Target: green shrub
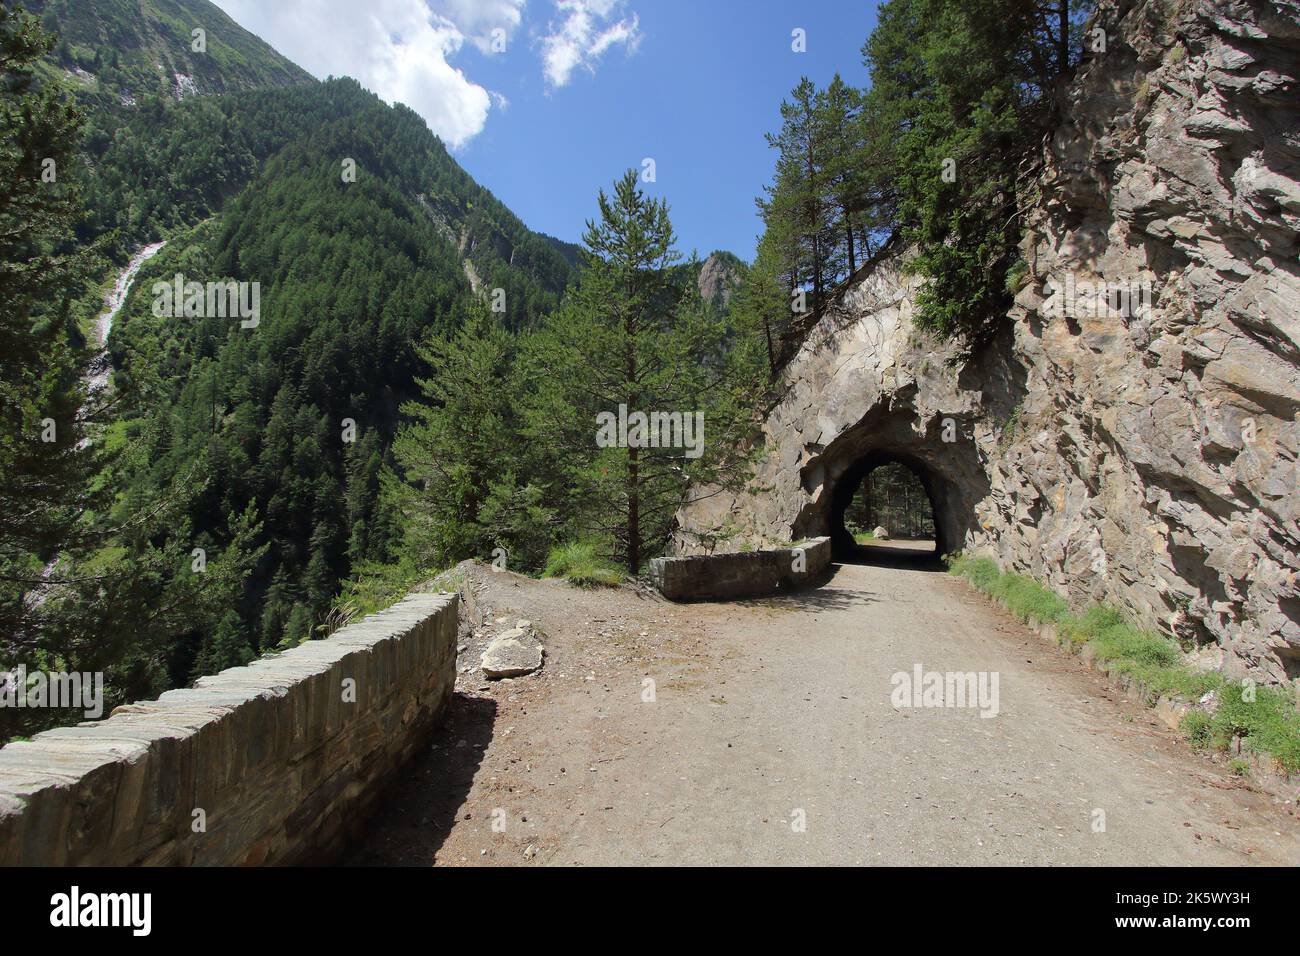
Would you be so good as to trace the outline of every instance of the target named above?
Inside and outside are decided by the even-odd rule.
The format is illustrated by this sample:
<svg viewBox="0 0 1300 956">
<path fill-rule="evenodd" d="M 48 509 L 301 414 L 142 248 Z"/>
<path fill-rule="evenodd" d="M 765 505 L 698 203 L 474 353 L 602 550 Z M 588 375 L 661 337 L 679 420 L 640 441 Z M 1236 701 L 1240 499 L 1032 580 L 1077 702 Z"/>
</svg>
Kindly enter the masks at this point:
<svg viewBox="0 0 1300 956">
<path fill-rule="evenodd" d="M 1001 576 L 998 566 L 993 560 L 986 558 L 968 558 L 959 555 L 950 560 L 950 569 L 952 573 L 967 577 L 976 588 L 987 593 L 991 591 L 993 585 Z"/>
<path fill-rule="evenodd" d="M 968 558 L 957 556 L 949 562 L 952 573 L 964 576 L 977 588 L 995 599 L 1003 601 L 1016 616 L 1024 620 L 1034 617 L 1041 621 L 1057 621 L 1068 613 L 1068 604 L 1054 592 L 1030 578 L 1017 575 L 1003 574 L 993 560 L 988 558 Z"/>
<path fill-rule="evenodd" d="M 1180 723 L 1180 730 L 1194 749 L 1204 749 L 1210 746 L 1212 742 L 1212 732 L 1210 716 L 1202 710 L 1192 709 L 1185 714 Z"/>
<path fill-rule="evenodd" d="M 1237 683 L 1225 683 L 1220 692 L 1219 706 L 1211 718 L 1212 734 L 1221 747 L 1229 747 L 1239 738 L 1249 741 L 1253 748 L 1271 753 L 1288 773 L 1300 771 L 1300 714 L 1296 710 L 1294 695 L 1286 688 L 1258 687 L 1254 689 L 1254 700 L 1247 700 L 1244 686 Z"/>
<path fill-rule="evenodd" d="M 1004 598 L 1015 613 L 1023 619 L 1034 617 L 1043 622 L 1055 622 L 1069 612 L 1069 606 L 1060 596 L 1029 578 L 1010 575 L 1005 575 Z"/>
<path fill-rule="evenodd" d="M 1154 633 L 1137 628 L 1127 623 L 1120 622 L 1107 625 L 1092 636 L 1092 640 L 1097 658 L 1106 661 L 1114 660 L 1133 665 L 1154 665 L 1158 667 L 1172 666 L 1180 663 L 1181 656 L 1176 644 L 1172 641 Z"/>
<path fill-rule="evenodd" d="M 623 581 L 623 572 L 600 557 L 595 543 L 588 541 L 567 543 L 551 549 L 545 566 L 544 577 L 563 577 L 571 583 L 580 587 L 617 586 Z"/>
<path fill-rule="evenodd" d="M 335 597 L 323 623 L 316 628 L 322 637 L 349 623 L 392 606 L 434 576 L 430 570 L 408 563 L 386 564 L 368 562 L 356 565 L 351 577 L 341 584 L 339 594 Z"/>
</svg>

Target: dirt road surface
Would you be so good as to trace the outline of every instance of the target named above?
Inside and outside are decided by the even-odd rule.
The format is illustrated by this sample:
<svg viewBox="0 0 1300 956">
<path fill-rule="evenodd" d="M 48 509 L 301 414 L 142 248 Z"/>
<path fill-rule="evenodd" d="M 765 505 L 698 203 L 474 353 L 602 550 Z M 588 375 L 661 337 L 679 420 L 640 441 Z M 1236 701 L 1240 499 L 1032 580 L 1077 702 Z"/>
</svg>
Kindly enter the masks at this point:
<svg viewBox="0 0 1300 956">
<path fill-rule="evenodd" d="M 1103 677 L 1014 621 L 954 577 L 928 570 L 839 565 L 825 587 L 789 596 L 744 603 L 676 605 L 634 589 L 588 591 L 504 573 L 475 572 L 475 594 L 486 623 L 462 649 L 457 694 L 432 745 L 395 784 L 348 861 L 355 864 L 422 865 L 656 864 L 1197 865 L 1300 864 L 1300 833 L 1295 804 L 1256 790 L 1188 747 L 1141 706 L 1115 693 Z M 894 707 L 894 674 L 912 674 L 918 664 L 925 671 L 998 674 L 997 716 L 982 717 L 979 708 Z M 486 641 L 522 618 L 545 632 L 546 666 L 532 676 L 488 683 L 476 667 Z"/>
</svg>

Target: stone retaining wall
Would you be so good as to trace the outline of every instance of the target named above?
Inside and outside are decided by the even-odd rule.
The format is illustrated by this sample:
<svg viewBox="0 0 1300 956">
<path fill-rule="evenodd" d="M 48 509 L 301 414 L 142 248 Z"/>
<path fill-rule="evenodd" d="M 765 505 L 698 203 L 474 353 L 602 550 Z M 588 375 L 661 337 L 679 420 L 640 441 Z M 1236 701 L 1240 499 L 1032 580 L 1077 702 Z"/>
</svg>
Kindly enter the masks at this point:
<svg viewBox="0 0 1300 956">
<path fill-rule="evenodd" d="M 193 689 L 169 691 L 161 699 L 118 707 L 107 720 L 49 731 L 0 749 L 0 865 L 253 865 L 327 861 L 337 854 L 393 772 L 403 765 L 427 738 L 454 687 L 458 597 L 454 594 L 416 594 L 327 638 L 198 681 Z"/>
<path fill-rule="evenodd" d="M 820 537 L 789 548 L 717 554 L 659 558 L 651 561 L 650 572 L 653 583 L 665 596 L 674 601 L 725 600 L 768 595 L 806 585 L 816 580 L 832 562 L 831 541 L 829 537 Z M 802 561 L 796 562 L 796 552 L 802 552 Z"/>
</svg>

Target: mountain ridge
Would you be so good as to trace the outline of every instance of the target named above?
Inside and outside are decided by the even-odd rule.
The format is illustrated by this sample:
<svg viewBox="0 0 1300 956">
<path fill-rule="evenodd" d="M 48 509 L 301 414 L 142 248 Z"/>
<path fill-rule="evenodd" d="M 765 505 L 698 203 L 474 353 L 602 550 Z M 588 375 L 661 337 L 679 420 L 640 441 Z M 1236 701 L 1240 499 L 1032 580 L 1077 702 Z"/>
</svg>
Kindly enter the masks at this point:
<svg viewBox="0 0 1300 956">
<path fill-rule="evenodd" d="M 147 95 L 164 95 L 176 99 L 191 95 L 218 94 L 244 89 L 311 84 L 316 79 L 207 0 L 28 0 L 27 6 L 58 39 L 51 56 L 52 62 L 69 76 L 82 94 L 102 108 L 113 103 L 130 107 Z M 203 51 L 194 51 L 196 30 L 202 30 Z"/>
</svg>

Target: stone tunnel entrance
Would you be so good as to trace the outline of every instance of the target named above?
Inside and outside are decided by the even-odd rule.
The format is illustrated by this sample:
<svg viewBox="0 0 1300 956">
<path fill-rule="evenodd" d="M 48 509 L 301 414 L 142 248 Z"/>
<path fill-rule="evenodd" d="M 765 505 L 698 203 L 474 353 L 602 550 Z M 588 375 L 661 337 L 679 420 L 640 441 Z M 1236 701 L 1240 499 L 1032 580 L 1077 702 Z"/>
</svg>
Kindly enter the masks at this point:
<svg viewBox="0 0 1300 956">
<path fill-rule="evenodd" d="M 932 481 L 924 465 L 915 460 L 879 451 L 856 462 L 837 482 L 832 497 L 829 529 L 836 558 L 842 561 L 879 559 L 921 563 L 934 562 L 947 551 L 940 547 Z"/>
<path fill-rule="evenodd" d="M 972 421 L 967 417 L 931 415 L 923 426 L 912 408 L 877 405 L 807 460 L 799 475 L 807 502 L 791 524 L 792 538 L 831 536 L 836 561 L 856 562 L 876 558 L 888 563 L 937 563 L 942 556 L 962 550 L 978 529 L 975 506 L 990 494 L 990 486 L 972 435 Z M 865 551 L 854 535 L 852 525 L 862 532 L 867 513 L 860 503 L 855 505 L 865 482 L 891 472 L 902 489 L 903 507 L 893 510 L 894 520 L 905 520 L 906 528 L 885 528 L 892 534 L 930 536 L 934 546 L 901 562 L 889 561 L 900 549 Z"/>
</svg>

